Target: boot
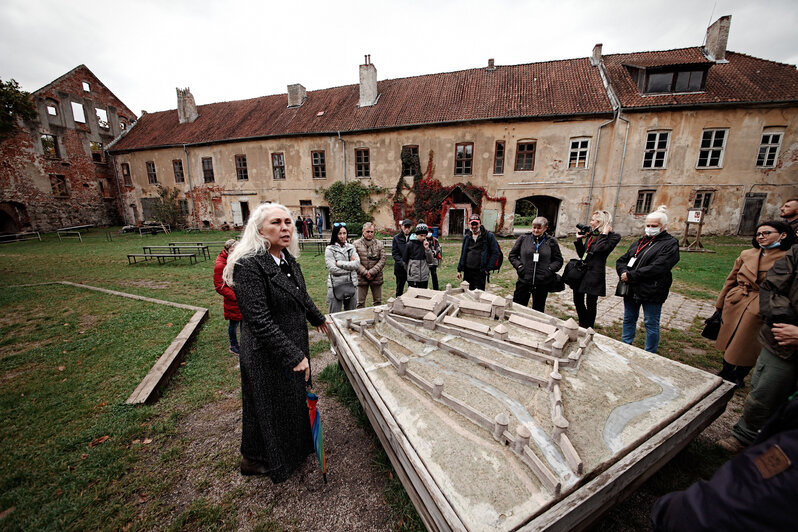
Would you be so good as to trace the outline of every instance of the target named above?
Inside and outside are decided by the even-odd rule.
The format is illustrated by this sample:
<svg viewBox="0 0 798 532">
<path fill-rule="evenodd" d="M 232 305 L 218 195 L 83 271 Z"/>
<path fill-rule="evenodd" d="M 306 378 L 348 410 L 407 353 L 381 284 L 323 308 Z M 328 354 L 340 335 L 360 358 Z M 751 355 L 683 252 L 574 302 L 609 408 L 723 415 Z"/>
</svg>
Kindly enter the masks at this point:
<svg viewBox="0 0 798 532">
<path fill-rule="evenodd" d="M 732 382 L 736 382 L 735 379 L 735 366 L 723 360 L 722 364 L 723 364 L 721 371 L 717 375 L 721 377 L 725 380 Z"/>
<path fill-rule="evenodd" d="M 735 366 L 733 372 L 733 380 L 736 385 L 736 389 L 740 389 L 745 387 L 745 383 L 744 380 L 751 370 L 753 366 Z"/>
</svg>

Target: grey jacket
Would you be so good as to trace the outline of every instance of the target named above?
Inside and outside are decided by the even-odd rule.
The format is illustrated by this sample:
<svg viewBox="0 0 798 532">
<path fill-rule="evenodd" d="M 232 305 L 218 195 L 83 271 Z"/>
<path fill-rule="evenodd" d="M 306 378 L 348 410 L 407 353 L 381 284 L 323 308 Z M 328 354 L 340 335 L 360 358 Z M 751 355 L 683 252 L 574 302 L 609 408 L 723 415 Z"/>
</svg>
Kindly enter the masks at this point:
<svg viewBox="0 0 798 532">
<path fill-rule="evenodd" d="M 336 244 L 327 246 L 325 252 L 325 263 L 330 275 L 327 279 L 327 287 L 332 288 L 331 277 L 333 277 L 336 285 L 349 281 L 356 286 L 358 282 L 357 270 L 360 263 L 359 256 L 355 248 L 352 244 L 348 242 L 342 246 Z"/>
</svg>

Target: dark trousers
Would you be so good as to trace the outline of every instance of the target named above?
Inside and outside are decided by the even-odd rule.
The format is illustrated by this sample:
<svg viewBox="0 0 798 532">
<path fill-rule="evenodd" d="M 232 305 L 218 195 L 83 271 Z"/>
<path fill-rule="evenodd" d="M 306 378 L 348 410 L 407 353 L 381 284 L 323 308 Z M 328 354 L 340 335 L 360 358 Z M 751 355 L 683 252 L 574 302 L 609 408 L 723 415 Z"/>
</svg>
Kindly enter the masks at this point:
<svg viewBox="0 0 798 532">
<path fill-rule="evenodd" d="M 407 282 L 409 287 L 419 288 L 426 289 L 428 288 L 428 280 L 426 281 L 409 281 Z"/>
<path fill-rule="evenodd" d="M 475 289 L 485 290 L 486 284 L 486 273 L 476 270 L 465 269 L 463 273 L 463 277 L 464 281 L 469 282 L 469 290 L 477 290 Z"/>
<path fill-rule="evenodd" d="M 597 311 L 597 304 L 598 296 L 587 294 L 581 292 L 573 291 L 573 300 L 578 316 L 579 325 L 584 328 L 594 327 Z"/>
<path fill-rule="evenodd" d="M 430 278 L 432 282 L 433 291 L 434 290 L 439 290 L 439 287 L 437 273 L 437 266 L 431 266 L 429 267 L 430 273 Z"/>
<path fill-rule="evenodd" d="M 405 268 L 398 268 L 394 267 L 394 272 L 396 279 L 396 297 L 400 297 L 403 293 L 405 284 L 407 281 L 407 276 Z"/>
<path fill-rule="evenodd" d="M 533 309 L 541 312 L 545 312 L 545 306 L 548 295 L 548 288 L 534 287 L 532 285 L 519 280 L 517 283 L 513 298 L 514 303 L 517 303 L 523 306 L 527 306 L 531 296 Z"/>
<path fill-rule="evenodd" d="M 242 322 L 238 321 L 229 320 L 228 329 L 229 341 L 230 347 L 239 347 L 239 345 L 236 334 L 236 329 Z"/>
</svg>

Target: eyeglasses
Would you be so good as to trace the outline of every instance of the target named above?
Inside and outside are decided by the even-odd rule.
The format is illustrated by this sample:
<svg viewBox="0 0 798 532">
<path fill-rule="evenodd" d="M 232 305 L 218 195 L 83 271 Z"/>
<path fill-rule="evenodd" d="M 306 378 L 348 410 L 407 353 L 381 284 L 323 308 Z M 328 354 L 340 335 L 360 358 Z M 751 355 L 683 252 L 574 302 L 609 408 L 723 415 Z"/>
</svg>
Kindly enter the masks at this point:
<svg viewBox="0 0 798 532">
<path fill-rule="evenodd" d="M 755 233 L 755 235 L 757 238 L 770 235 L 771 234 L 777 233 L 777 231 L 762 231 Z"/>
<path fill-rule="evenodd" d="M 332 225 L 335 227 L 346 227 L 346 223 L 344 222 L 337 222 Z"/>
</svg>

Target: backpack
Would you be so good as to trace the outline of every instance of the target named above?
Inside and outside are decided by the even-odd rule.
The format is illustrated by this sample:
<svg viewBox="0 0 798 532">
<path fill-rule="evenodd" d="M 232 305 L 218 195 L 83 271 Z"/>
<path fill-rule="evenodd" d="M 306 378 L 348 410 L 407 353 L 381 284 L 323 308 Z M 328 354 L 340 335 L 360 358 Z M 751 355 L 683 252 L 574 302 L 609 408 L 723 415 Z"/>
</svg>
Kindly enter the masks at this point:
<svg viewBox="0 0 798 532">
<path fill-rule="evenodd" d="M 504 260 L 504 256 L 500 246 L 499 246 L 498 242 L 495 238 L 492 233 L 489 233 L 496 245 L 499 251 L 498 256 L 493 264 L 488 264 L 488 271 L 494 271 L 498 272 Z"/>
</svg>

